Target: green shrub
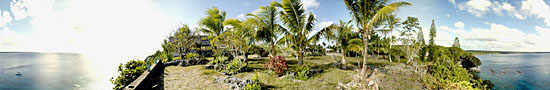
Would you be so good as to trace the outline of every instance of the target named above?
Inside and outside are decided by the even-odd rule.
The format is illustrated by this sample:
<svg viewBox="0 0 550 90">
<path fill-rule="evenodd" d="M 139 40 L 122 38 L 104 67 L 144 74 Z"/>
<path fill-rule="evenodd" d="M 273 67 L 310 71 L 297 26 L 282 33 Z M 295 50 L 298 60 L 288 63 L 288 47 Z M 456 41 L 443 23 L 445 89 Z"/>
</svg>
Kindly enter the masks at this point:
<svg viewBox="0 0 550 90">
<path fill-rule="evenodd" d="M 241 71 L 246 69 L 247 67 L 247 63 L 239 59 L 235 59 L 237 58 L 233 59 L 233 61 L 227 65 L 226 71 L 230 72 L 231 73 L 237 73 Z"/>
<path fill-rule="evenodd" d="M 184 60 L 180 57 L 174 57 L 173 60 Z"/>
<path fill-rule="evenodd" d="M 252 77 L 252 81 L 254 81 L 254 84 L 247 85 L 244 89 L 245 90 L 262 90 L 262 88 L 260 84 L 259 86 L 259 81 L 260 83 L 259 78 L 257 71 L 256 74 Z"/>
<path fill-rule="evenodd" d="M 296 76 L 295 74 L 296 79 L 301 80 L 306 80 L 310 77 L 308 76 L 309 74 L 309 68 L 310 70 L 309 66 L 305 65 L 300 65 L 302 66 L 299 66 L 295 68 L 295 72 L 297 72 Z"/>
<path fill-rule="evenodd" d="M 198 57 L 199 55 L 195 53 L 187 53 L 184 58 L 185 59 L 189 59 Z"/>
<path fill-rule="evenodd" d="M 122 89 L 129 84 L 139 77 L 147 68 L 146 65 L 147 65 L 144 61 L 138 60 L 132 60 L 124 64 L 121 63 L 118 68 L 118 70 L 120 74 L 116 78 L 112 77 L 110 80 L 110 82 L 114 84 L 116 86 L 112 88 L 116 90 L 120 90 Z"/>
</svg>

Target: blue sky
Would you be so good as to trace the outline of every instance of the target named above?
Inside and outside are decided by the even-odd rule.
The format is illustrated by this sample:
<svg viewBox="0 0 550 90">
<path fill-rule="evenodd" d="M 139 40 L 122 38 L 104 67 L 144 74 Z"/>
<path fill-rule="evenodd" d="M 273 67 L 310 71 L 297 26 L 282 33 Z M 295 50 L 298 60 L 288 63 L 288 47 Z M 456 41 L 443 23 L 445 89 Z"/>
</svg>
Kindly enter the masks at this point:
<svg viewBox="0 0 550 90">
<path fill-rule="evenodd" d="M 135 56 L 144 56 L 160 49 L 160 44 L 164 38 L 178 26 L 185 23 L 196 28 L 199 19 L 205 16 L 205 11 L 214 6 L 226 11 L 228 18 L 238 18 L 242 19 L 244 14 L 254 12 L 258 6 L 264 6 L 269 4 L 272 0 L 2 0 L 0 4 L 0 51 L 21 51 L 99 53 L 107 51 L 126 53 L 128 57 Z M 550 39 L 550 0 L 395 0 L 390 2 L 406 1 L 414 5 L 401 8 L 396 14 L 403 20 L 409 16 L 419 18 L 426 40 L 432 19 L 434 19 L 438 32 L 436 43 L 445 46 L 451 46 L 454 37 L 459 37 L 463 48 L 469 50 L 529 51 L 550 51 L 550 44 L 546 41 Z M 338 20 L 350 20 L 349 11 L 345 9 L 344 2 L 339 0 L 302 0 L 306 9 L 316 14 L 318 20 L 316 24 L 316 30 L 334 23 L 338 23 Z"/>
</svg>

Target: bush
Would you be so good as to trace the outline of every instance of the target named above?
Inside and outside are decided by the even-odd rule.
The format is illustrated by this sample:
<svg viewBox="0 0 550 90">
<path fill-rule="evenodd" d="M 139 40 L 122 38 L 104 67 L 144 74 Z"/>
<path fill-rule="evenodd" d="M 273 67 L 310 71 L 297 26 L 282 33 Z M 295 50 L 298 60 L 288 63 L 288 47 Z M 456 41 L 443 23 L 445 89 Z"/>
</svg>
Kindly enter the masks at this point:
<svg viewBox="0 0 550 90">
<path fill-rule="evenodd" d="M 132 60 L 123 65 L 122 62 L 118 68 L 120 75 L 119 75 L 115 78 L 111 77 L 110 82 L 114 84 L 116 86 L 112 88 L 116 90 L 120 90 L 122 89 L 129 84 L 139 77 L 147 68 L 146 65 L 147 65 L 144 61 L 138 60 Z"/>
<path fill-rule="evenodd" d="M 277 56 L 275 57 L 270 57 L 270 61 L 267 61 L 265 65 L 266 68 L 275 72 L 275 74 L 280 76 L 280 75 L 284 74 L 287 70 L 288 69 L 287 66 L 288 68 L 287 61 L 281 56 Z"/>
<path fill-rule="evenodd" d="M 187 53 L 184 58 L 185 59 L 189 59 L 198 57 L 198 54 L 194 53 Z"/>
<path fill-rule="evenodd" d="M 252 77 L 252 81 L 254 81 L 254 84 L 250 84 L 245 87 L 244 90 L 261 90 L 262 88 L 260 84 L 259 86 L 259 77 L 257 71 L 256 74 Z"/>
<path fill-rule="evenodd" d="M 241 71 L 246 69 L 247 65 L 248 64 L 243 61 L 239 59 L 233 59 L 231 63 L 229 63 L 226 69 L 226 71 L 230 72 L 231 73 L 237 73 Z"/>
<path fill-rule="evenodd" d="M 300 66 L 296 67 L 294 71 L 298 73 L 295 75 L 296 79 L 301 80 L 306 80 L 310 77 L 308 76 L 310 72 L 308 71 L 310 70 L 309 66 L 305 65 Z"/>
</svg>

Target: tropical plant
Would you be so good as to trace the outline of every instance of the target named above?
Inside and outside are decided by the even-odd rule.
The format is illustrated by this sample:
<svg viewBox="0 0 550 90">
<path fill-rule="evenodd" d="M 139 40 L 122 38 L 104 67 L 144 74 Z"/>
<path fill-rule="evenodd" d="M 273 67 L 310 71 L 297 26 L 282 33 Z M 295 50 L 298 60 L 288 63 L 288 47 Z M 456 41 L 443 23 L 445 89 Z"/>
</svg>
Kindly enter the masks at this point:
<svg viewBox="0 0 550 90">
<path fill-rule="evenodd" d="M 258 7 L 258 12 L 254 13 L 256 14 L 250 14 L 250 13 L 246 16 L 253 16 L 259 21 L 255 23 L 258 26 L 254 36 L 259 40 L 269 43 L 271 50 L 271 52 L 270 50 L 272 56 L 276 56 L 277 54 L 275 43 L 277 38 L 278 38 L 278 34 L 284 30 L 284 28 L 278 24 L 277 23 L 277 18 L 278 20 L 277 14 L 279 13 L 276 7 L 277 3 L 278 2 L 273 1 L 269 6 L 262 6 Z"/>
<path fill-rule="evenodd" d="M 126 86 L 132 82 L 136 79 L 147 69 L 146 64 L 148 64 L 143 61 L 139 60 L 131 60 L 125 64 L 123 64 L 121 63 L 118 68 L 118 72 L 121 74 L 116 77 L 117 78 L 111 77 L 110 82 L 114 84 L 115 86 L 112 88 L 116 90 L 121 90 Z"/>
<path fill-rule="evenodd" d="M 226 13 L 225 11 L 221 11 L 216 7 L 212 7 L 212 8 L 207 10 L 207 16 L 199 20 L 199 25 L 205 27 L 203 28 L 199 28 L 202 32 L 210 34 L 208 38 L 211 39 L 211 43 L 214 53 L 218 52 L 222 52 L 221 51 L 217 49 L 218 45 L 219 44 L 213 41 L 216 39 L 218 39 L 218 36 L 225 32 L 224 27 L 225 29 L 224 22 L 226 17 Z M 214 55 L 219 55 L 220 53 L 216 54 Z"/>
<path fill-rule="evenodd" d="M 247 65 L 248 67 L 247 63 L 246 63 L 239 59 L 236 58 L 232 60 L 232 62 L 227 65 L 226 71 L 230 73 L 237 73 L 247 69 Z"/>
<path fill-rule="evenodd" d="M 260 84 L 259 86 L 259 81 L 260 83 L 259 78 L 257 71 L 253 77 L 252 76 L 252 81 L 254 81 L 254 83 L 252 84 L 247 85 L 244 89 L 245 90 L 262 90 L 262 88 Z"/>
<path fill-rule="evenodd" d="M 295 47 L 293 48 L 297 51 L 298 65 L 303 65 L 304 50 L 307 45 L 308 44 L 318 40 L 321 37 L 322 33 L 317 33 L 310 37 L 307 36 L 313 31 L 314 23 L 316 21 L 315 16 L 312 12 L 308 13 L 305 13 L 305 10 L 300 1 L 301 0 L 282 0 L 281 3 L 276 3 L 275 6 L 277 6 L 283 9 L 283 11 L 279 13 L 279 18 L 286 27 L 287 29 L 282 31 L 283 35 L 283 37 L 277 42 L 280 44 L 286 44 L 291 46 L 289 47 Z"/>
<path fill-rule="evenodd" d="M 367 60 L 366 56 L 367 57 L 369 34 L 370 36 L 373 30 L 374 30 L 375 26 L 379 25 L 383 20 L 387 18 L 400 7 L 404 6 L 411 5 L 410 3 L 406 2 L 397 2 L 389 4 L 384 4 L 389 0 L 344 0 L 345 4 L 348 10 L 350 10 L 350 13 L 353 17 L 353 19 L 360 30 L 358 31 L 363 34 L 362 35 L 363 39 L 363 46 L 365 46 L 364 50 L 363 51 L 363 68 L 360 73 L 363 77 L 362 78 L 366 76 Z"/>
<path fill-rule="evenodd" d="M 396 30 L 396 27 L 400 27 L 401 25 L 400 18 L 396 17 L 396 15 L 390 15 L 386 20 L 387 28 L 389 29 L 382 29 L 382 31 L 386 36 L 390 38 L 389 41 L 389 45 L 388 50 L 391 52 L 392 45 L 394 40 L 393 41 L 394 37 L 392 34 L 395 28 Z M 389 57 L 389 61 L 392 62 L 392 57 L 391 53 L 387 53 L 390 55 L 388 55 Z M 386 35 L 390 34 L 389 35 L 389 36 Z"/>
<path fill-rule="evenodd" d="M 235 52 L 233 54 L 234 57 L 237 57 L 237 55 L 242 54 L 244 55 L 244 62 L 248 62 L 248 53 L 251 49 L 254 44 L 255 39 L 254 34 L 254 28 L 256 28 L 256 26 L 254 23 L 258 22 L 254 19 L 250 18 L 245 19 L 247 20 L 241 21 L 237 19 L 229 19 L 224 22 L 224 25 L 231 26 L 233 27 L 228 28 L 228 30 L 221 35 L 219 36 L 223 36 L 224 40 L 228 40 L 230 41 L 223 45 L 225 45 L 229 47 L 230 48 L 234 49 Z"/>
<path fill-rule="evenodd" d="M 403 40 L 403 44 L 406 46 L 407 54 L 407 59 L 408 59 L 407 63 L 411 63 L 410 62 L 413 58 L 413 56 L 416 50 L 413 46 L 414 40 L 412 36 L 415 31 L 416 33 L 416 30 L 421 30 L 420 24 L 418 20 L 418 18 L 414 17 L 407 17 L 407 18 L 403 23 L 404 26 L 403 29 L 402 35 L 404 36 Z M 414 49 L 411 49 L 412 48 Z"/>
<path fill-rule="evenodd" d="M 287 61 L 281 56 L 276 56 L 274 57 L 269 57 L 270 61 L 267 61 L 265 65 L 266 68 L 270 70 L 274 71 L 275 74 L 279 76 L 280 75 L 285 74 L 288 69 Z"/>
<path fill-rule="evenodd" d="M 325 38 L 328 40 L 334 41 L 338 42 L 335 44 L 339 47 L 341 47 L 340 49 L 342 52 L 343 50 L 342 55 L 341 63 L 345 65 L 346 64 L 346 60 L 345 58 L 346 54 L 345 51 L 347 51 L 346 45 L 347 47 L 348 43 L 348 40 L 353 39 L 351 34 L 353 33 L 352 30 L 353 29 L 349 22 L 345 22 L 341 20 L 340 19 L 340 24 L 332 24 L 320 30 L 320 32 L 326 33 L 325 34 Z M 325 44 L 324 42 L 323 44 Z"/>
<path fill-rule="evenodd" d="M 296 67 L 294 71 L 296 72 L 296 76 L 295 74 L 296 79 L 301 80 L 306 80 L 310 77 L 308 76 L 310 72 L 308 71 L 310 70 L 309 66 L 305 65 L 300 66 Z"/>
</svg>

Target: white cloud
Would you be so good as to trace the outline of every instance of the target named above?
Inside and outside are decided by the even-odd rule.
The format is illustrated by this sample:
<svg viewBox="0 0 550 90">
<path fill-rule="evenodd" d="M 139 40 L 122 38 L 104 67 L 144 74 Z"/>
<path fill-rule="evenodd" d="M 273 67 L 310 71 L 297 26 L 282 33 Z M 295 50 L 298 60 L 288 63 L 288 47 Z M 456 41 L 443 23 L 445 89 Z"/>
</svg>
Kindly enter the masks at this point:
<svg viewBox="0 0 550 90">
<path fill-rule="evenodd" d="M 472 0 L 465 2 L 458 5 L 459 10 L 464 10 L 478 17 L 482 17 L 483 15 L 492 11 L 493 12 L 497 15 L 501 16 L 506 15 L 517 18 L 522 20 L 527 18 L 532 17 L 543 19 L 547 26 L 550 26 L 550 6 L 546 4 L 547 3 L 543 0 L 522 0 L 519 4 L 520 7 L 516 7 L 509 3 L 505 2 L 494 1 L 484 0 Z"/>
<path fill-rule="evenodd" d="M 470 31 L 465 31 L 464 29 L 456 28 L 451 28 L 447 26 L 440 26 L 439 29 L 449 32 L 450 34 L 454 34 L 458 36 L 462 44 L 465 49 L 481 50 L 518 51 L 546 51 L 550 50 L 550 47 L 546 47 L 550 44 L 546 40 L 550 39 L 550 28 L 544 28 L 537 25 L 534 29 L 538 32 L 534 34 L 529 34 L 525 33 L 518 29 L 510 28 L 506 26 L 499 24 L 487 22 L 485 23 L 491 27 L 489 28 L 471 28 Z M 449 43 L 453 41 L 448 41 L 446 42 L 437 42 L 438 44 L 441 43 L 444 45 Z M 446 41 L 449 37 L 446 39 L 435 39 L 437 40 Z M 446 36 L 444 33 L 440 35 Z M 445 37 L 436 37 L 439 38 L 445 38 Z M 438 32 L 438 36 L 441 34 Z"/>
<path fill-rule="evenodd" d="M 522 5 L 520 9 L 523 12 L 520 12 L 526 16 L 536 16 L 538 18 L 542 18 L 548 27 L 549 25 L 550 27 L 550 7 L 542 0 L 528 0 L 524 1 L 521 1 L 521 5 Z"/>
<path fill-rule="evenodd" d="M 326 21 L 324 22 L 320 22 L 320 23 L 315 25 L 316 30 L 317 29 L 321 29 L 325 27 L 329 26 L 335 22 L 331 21 Z"/>
<path fill-rule="evenodd" d="M 7 11 L 3 11 L 1 12 L 0 13 L 0 27 L 3 27 L 12 21 L 12 17 L 11 17 L 9 12 Z"/>
<path fill-rule="evenodd" d="M 19 38 L 19 37 L 18 33 L 10 30 L 9 28 L 5 27 L 4 26 L 3 30 L 0 31 L 0 46 L 4 47 L 7 46 L 11 46 L 16 45 L 16 42 L 14 42 L 18 40 L 14 40 Z"/>
<path fill-rule="evenodd" d="M 242 13 L 238 15 L 237 18 L 242 20 L 245 19 L 246 15 L 243 13 Z"/>
<path fill-rule="evenodd" d="M 309 10 L 315 8 L 316 8 L 320 5 L 318 1 L 317 3 L 317 0 L 301 0 L 301 2 L 303 5 L 304 9 Z"/>
<path fill-rule="evenodd" d="M 470 1 L 463 3 L 459 4 L 458 6 L 460 10 L 465 10 L 470 13 L 478 17 L 480 17 L 484 15 L 484 14 L 490 10 L 490 6 L 492 6 L 492 3 L 488 0 L 470 0 Z"/>
<path fill-rule="evenodd" d="M 456 4 L 455 0 L 448 0 L 451 4 L 456 5 Z"/>
<path fill-rule="evenodd" d="M 446 14 L 447 18 L 448 17 L 452 16 L 450 14 Z"/>
<path fill-rule="evenodd" d="M 24 1 L 22 0 L 12 0 L 10 3 L 10 9 L 13 15 L 15 20 L 19 20 L 27 18 L 27 16 L 29 16 L 27 12 L 27 7 Z"/>
<path fill-rule="evenodd" d="M 464 28 L 464 23 L 459 21 L 454 24 L 455 27 L 460 29 Z"/>
</svg>

